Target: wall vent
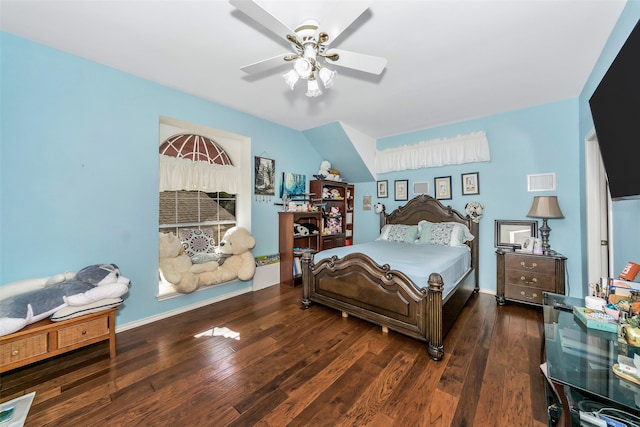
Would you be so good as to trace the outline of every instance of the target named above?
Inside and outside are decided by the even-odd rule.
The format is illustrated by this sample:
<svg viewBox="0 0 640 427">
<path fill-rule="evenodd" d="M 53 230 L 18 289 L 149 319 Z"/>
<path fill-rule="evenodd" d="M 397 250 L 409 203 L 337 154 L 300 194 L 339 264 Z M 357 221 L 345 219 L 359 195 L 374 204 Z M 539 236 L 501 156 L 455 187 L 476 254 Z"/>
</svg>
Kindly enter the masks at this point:
<svg viewBox="0 0 640 427">
<path fill-rule="evenodd" d="M 527 187 L 529 192 L 544 191 L 556 191 L 556 173 L 545 173 L 543 174 L 537 174 L 527 175 Z"/>
<path fill-rule="evenodd" d="M 429 190 L 429 183 L 427 182 L 414 182 L 413 187 L 413 195 L 419 195 L 423 194 L 427 195 Z"/>
</svg>

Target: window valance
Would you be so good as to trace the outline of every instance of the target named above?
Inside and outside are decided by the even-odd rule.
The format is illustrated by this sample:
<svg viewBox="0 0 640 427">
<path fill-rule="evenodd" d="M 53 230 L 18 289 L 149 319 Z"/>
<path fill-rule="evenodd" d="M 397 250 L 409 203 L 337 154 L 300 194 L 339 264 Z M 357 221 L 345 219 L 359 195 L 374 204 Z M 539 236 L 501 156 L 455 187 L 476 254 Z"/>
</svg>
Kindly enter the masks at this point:
<svg viewBox="0 0 640 427">
<path fill-rule="evenodd" d="M 488 142 L 485 131 L 480 131 L 469 134 L 461 135 L 451 138 L 442 138 L 423 141 L 413 145 L 407 145 L 376 151 L 376 173 L 382 173 L 455 164 L 490 161 L 490 155 Z"/>
<path fill-rule="evenodd" d="M 241 180 L 240 168 L 229 165 L 217 165 L 206 162 L 177 158 L 169 156 L 160 155 L 159 168 L 159 191 L 180 191 L 178 190 L 213 192 L 225 192 L 231 194 L 237 194 L 240 192 Z"/>
</svg>

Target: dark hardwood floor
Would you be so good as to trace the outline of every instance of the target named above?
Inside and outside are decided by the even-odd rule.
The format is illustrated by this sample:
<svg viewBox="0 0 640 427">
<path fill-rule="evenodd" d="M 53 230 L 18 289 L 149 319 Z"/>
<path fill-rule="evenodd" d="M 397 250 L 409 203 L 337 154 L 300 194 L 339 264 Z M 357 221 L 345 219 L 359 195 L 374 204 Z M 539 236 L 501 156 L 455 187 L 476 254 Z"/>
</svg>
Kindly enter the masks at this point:
<svg viewBox="0 0 640 427">
<path fill-rule="evenodd" d="M 301 287 L 274 286 L 117 334 L 117 357 L 109 360 L 107 343 L 101 343 L 3 374 L 0 389 L 2 402 L 32 391 L 37 392 L 25 426 L 365 426 L 547 426 L 544 379 L 540 372 L 543 338 L 541 310 L 511 304 L 497 308 L 494 296 L 483 294 L 473 296 L 445 340 L 445 356 L 441 362 L 430 361 L 423 343 L 392 332 L 383 335 L 380 328 L 355 318 L 341 318 L 340 313 L 315 304 L 309 311 L 300 309 Z M 203 333 L 215 327 L 229 329 L 240 334 L 239 339 Z"/>
</svg>

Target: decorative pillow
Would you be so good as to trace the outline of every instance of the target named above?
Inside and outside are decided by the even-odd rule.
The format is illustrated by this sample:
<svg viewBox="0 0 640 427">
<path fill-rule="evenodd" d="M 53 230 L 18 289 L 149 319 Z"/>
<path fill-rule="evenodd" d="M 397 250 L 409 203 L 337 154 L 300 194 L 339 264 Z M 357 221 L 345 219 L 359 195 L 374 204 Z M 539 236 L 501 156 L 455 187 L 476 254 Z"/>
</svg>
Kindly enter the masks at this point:
<svg viewBox="0 0 640 427">
<path fill-rule="evenodd" d="M 67 306 L 62 308 L 51 315 L 50 319 L 55 322 L 66 320 L 92 313 L 102 311 L 110 308 L 119 306 L 123 301 L 121 298 L 106 298 L 88 304 L 77 306 Z"/>
<path fill-rule="evenodd" d="M 410 243 L 415 243 L 418 236 L 418 225 L 391 224 L 387 224 L 383 226 L 381 234 L 377 240 L 382 240 L 399 242 Z"/>
<path fill-rule="evenodd" d="M 450 246 L 451 236 L 454 226 L 449 223 L 433 223 L 431 226 L 431 231 L 429 244 L 435 245 L 439 245 Z"/>
<path fill-rule="evenodd" d="M 424 244 L 430 244 L 450 246 L 464 246 L 465 242 L 473 240 L 474 237 L 466 226 L 462 224 L 454 222 L 434 223 L 429 223 L 426 221 L 422 221 L 418 224 L 421 226 L 421 232 L 419 240 L 419 243 Z"/>
<path fill-rule="evenodd" d="M 219 255 L 215 253 L 197 253 L 192 256 L 191 255 L 191 260 L 192 264 L 202 264 L 206 263 L 210 261 L 218 261 L 219 259 Z"/>
<path fill-rule="evenodd" d="M 185 250 L 185 254 L 191 257 L 197 253 L 215 253 L 215 241 L 213 235 L 213 231 L 210 229 L 179 229 L 179 237 Z"/>
<path fill-rule="evenodd" d="M 418 228 L 419 230 L 417 243 L 422 244 L 429 244 L 431 237 L 431 227 L 433 223 L 423 220 L 418 223 Z"/>
</svg>

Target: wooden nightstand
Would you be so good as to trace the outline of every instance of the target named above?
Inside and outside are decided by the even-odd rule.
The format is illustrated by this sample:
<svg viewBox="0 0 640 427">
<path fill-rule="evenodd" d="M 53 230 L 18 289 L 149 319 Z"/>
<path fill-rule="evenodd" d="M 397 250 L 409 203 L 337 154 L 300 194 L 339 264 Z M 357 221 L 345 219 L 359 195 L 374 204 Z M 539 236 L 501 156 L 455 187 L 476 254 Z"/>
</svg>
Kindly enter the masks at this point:
<svg viewBox="0 0 640 427">
<path fill-rule="evenodd" d="M 566 258 L 560 254 L 548 255 L 537 255 L 508 251 L 497 250 L 497 286 L 496 299 L 499 305 L 504 305 L 506 300 L 537 305 L 543 305 L 543 291 L 559 294 L 565 294 L 565 266 Z"/>
</svg>

